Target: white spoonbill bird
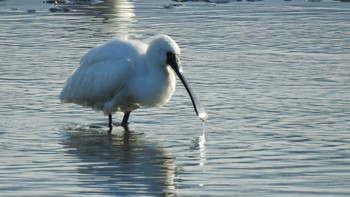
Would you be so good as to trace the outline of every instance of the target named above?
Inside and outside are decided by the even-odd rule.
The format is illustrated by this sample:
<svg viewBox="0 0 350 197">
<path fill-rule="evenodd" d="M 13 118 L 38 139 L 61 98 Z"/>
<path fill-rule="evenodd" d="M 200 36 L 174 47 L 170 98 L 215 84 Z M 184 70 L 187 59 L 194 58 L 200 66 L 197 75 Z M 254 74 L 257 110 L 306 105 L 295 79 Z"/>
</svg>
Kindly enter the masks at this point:
<svg viewBox="0 0 350 197">
<path fill-rule="evenodd" d="M 155 37 L 146 43 L 124 39 L 114 39 L 103 45 L 93 48 L 81 59 L 80 64 L 67 80 L 59 97 L 61 102 L 70 103 L 74 103 L 100 111 L 109 116 L 109 126 L 112 130 L 112 114 L 118 112 L 123 112 L 124 116 L 121 124 L 123 127 L 127 126 L 130 113 L 134 110 L 140 107 L 152 107 L 161 106 L 170 100 L 175 90 L 175 72 L 185 87 L 191 99 L 195 111 L 199 118 L 204 121 L 208 119 L 208 114 L 191 89 L 183 73 L 179 58 L 180 50 L 178 46 L 174 40 L 168 36 L 164 35 L 160 35 Z"/>
</svg>

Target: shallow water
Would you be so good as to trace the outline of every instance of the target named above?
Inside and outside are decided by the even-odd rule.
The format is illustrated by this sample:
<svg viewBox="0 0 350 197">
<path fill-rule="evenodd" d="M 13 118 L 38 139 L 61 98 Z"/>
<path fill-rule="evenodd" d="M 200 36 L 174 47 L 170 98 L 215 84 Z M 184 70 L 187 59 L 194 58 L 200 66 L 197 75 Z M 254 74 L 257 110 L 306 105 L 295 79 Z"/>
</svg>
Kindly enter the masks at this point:
<svg viewBox="0 0 350 197">
<path fill-rule="evenodd" d="M 350 196 L 350 68 L 350 4 L 330 1 L 313 3 L 301 1 L 288 2 L 276 0 L 256 2 L 231 2 L 227 4 L 216 4 L 200 2 L 188 2 L 169 10 L 162 7 L 175 2 L 165 0 L 101 1 L 86 5 L 60 5 L 70 12 L 49 12 L 55 5 L 33 0 L 0 0 L 0 77 L 1 89 L 0 117 L 0 196 L 242 196 Z M 202 122 L 196 117 L 185 89 L 178 83 L 177 91 L 170 102 L 161 108 L 141 109 L 131 114 L 130 131 L 126 132 L 121 128 L 115 126 L 112 135 L 107 135 L 107 116 L 72 104 L 59 104 L 58 95 L 66 79 L 78 63 L 80 58 L 92 47 L 119 35 L 142 40 L 159 33 L 168 34 L 175 39 L 182 49 L 182 62 L 185 73 L 193 88 L 208 111 L 210 118 L 203 127 Z M 115 122 L 120 121 L 121 115 L 114 115 Z"/>
</svg>

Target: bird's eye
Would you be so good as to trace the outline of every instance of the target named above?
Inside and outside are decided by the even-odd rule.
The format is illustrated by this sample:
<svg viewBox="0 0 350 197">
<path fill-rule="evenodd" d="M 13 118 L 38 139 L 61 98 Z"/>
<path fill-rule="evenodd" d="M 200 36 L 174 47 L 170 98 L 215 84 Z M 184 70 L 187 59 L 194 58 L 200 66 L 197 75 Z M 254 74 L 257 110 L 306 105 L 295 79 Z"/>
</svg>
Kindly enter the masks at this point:
<svg viewBox="0 0 350 197">
<path fill-rule="evenodd" d="M 166 63 L 169 65 L 176 65 L 176 55 L 173 53 L 169 51 L 168 53 L 167 51 L 167 58 Z"/>
<path fill-rule="evenodd" d="M 172 58 L 176 55 L 175 54 L 169 51 L 167 53 L 167 58 Z"/>
</svg>

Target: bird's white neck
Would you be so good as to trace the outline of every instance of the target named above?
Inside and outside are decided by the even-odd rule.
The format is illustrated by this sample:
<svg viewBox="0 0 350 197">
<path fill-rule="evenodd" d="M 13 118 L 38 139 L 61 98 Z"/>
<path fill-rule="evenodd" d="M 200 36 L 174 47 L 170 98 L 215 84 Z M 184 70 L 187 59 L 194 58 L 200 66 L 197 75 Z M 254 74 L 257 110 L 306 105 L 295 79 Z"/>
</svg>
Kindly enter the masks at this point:
<svg viewBox="0 0 350 197">
<path fill-rule="evenodd" d="M 156 106 L 160 106 L 164 104 L 169 101 L 175 90 L 175 85 L 176 79 L 174 74 L 170 67 L 163 65 L 163 66 L 152 64 L 148 64 L 143 72 L 147 73 L 140 73 L 139 78 L 135 79 L 138 85 L 134 86 L 138 88 L 133 92 L 136 96 L 137 101 L 143 106 L 150 107 Z"/>
</svg>

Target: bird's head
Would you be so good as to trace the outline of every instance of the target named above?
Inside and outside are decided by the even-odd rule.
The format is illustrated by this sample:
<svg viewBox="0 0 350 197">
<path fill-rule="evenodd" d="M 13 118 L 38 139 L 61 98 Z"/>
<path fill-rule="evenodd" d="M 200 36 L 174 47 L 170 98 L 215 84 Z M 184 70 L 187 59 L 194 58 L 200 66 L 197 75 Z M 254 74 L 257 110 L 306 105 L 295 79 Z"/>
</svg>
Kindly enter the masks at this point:
<svg viewBox="0 0 350 197">
<path fill-rule="evenodd" d="M 149 46 L 147 52 L 147 56 L 152 59 L 153 63 L 159 66 L 163 67 L 169 65 L 173 68 L 174 68 L 175 64 L 180 65 L 180 57 L 179 59 L 180 53 L 180 49 L 179 47 L 173 39 L 166 35 L 159 35 L 155 37 L 149 42 Z"/>
<path fill-rule="evenodd" d="M 163 67 L 168 65 L 172 68 L 179 78 L 185 87 L 190 97 L 194 107 L 196 113 L 203 121 L 208 119 L 208 115 L 206 111 L 199 101 L 194 93 L 190 87 L 183 73 L 182 67 L 180 61 L 180 49 L 174 40 L 168 36 L 164 35 L 160 35 L 150 41 L 149 46 L 147 53 L 147 57 L 152 59 L 153 64 Z"/>
</svg>

